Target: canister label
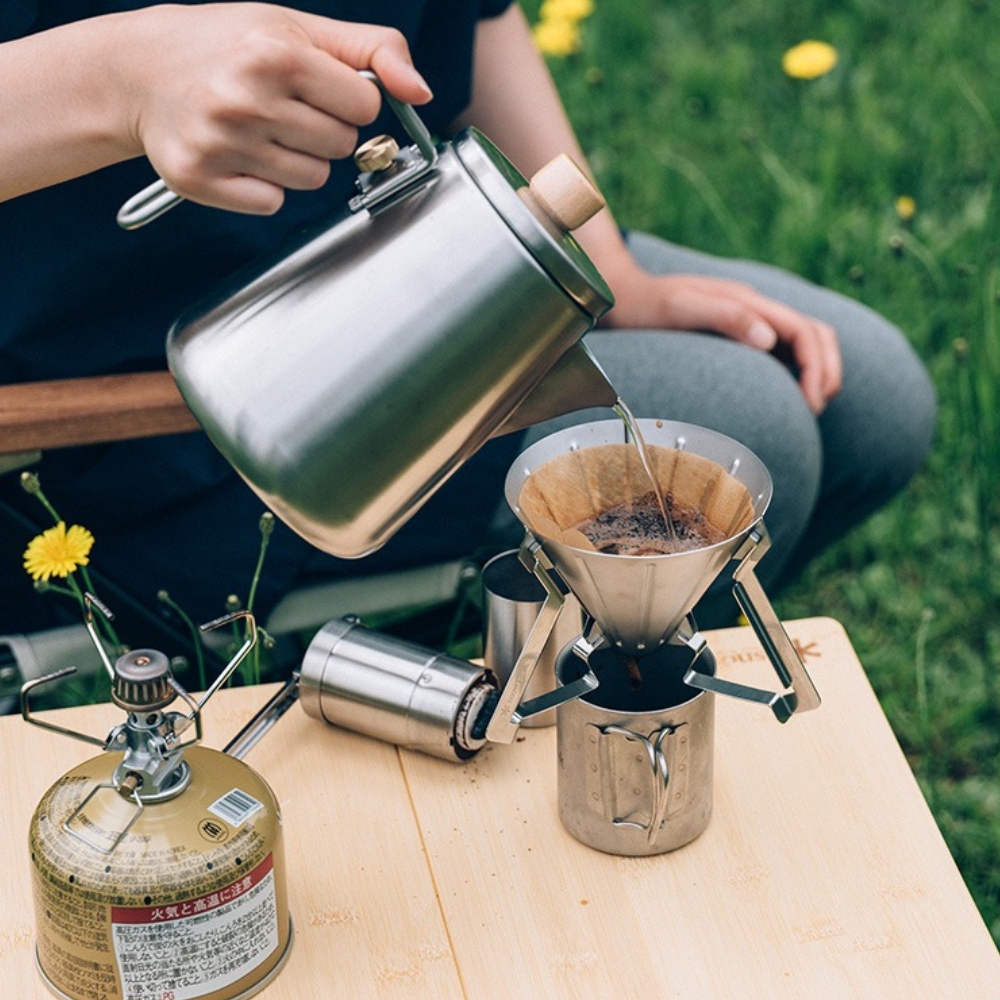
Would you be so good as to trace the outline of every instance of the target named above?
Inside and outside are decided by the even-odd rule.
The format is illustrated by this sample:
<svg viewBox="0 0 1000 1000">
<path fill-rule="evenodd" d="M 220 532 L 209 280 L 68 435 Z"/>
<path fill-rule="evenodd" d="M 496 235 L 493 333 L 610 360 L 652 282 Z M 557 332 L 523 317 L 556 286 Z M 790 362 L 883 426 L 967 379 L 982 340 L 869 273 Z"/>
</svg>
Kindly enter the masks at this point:
<svg viewBox="0 0 1000 1000">
<path fill-rule="evenodd" d="M 203 896 L 175 904 L 143 907 L 112 906 L 111 911 L 112 940 L 121 980 L 123 1000 L 192 1000 L 228 986 L 254 970 L 274 952 L 280 941 L 272 854 L 251 871 L 228 885 Z"/>
</svg>

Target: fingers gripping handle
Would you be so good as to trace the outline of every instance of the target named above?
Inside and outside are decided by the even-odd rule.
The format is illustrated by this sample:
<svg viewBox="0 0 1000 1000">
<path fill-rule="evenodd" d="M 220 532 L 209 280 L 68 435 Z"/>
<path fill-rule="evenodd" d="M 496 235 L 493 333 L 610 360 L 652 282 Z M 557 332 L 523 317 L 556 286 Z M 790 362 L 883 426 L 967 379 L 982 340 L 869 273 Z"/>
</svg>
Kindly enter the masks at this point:
<svg viewBox="0 0 1000 1000">
<path fill-rule="evenodd" d="M 120 208 L 116 217 L 118 225 L 125 230 L 131 231 L 142 227 L 158 218 L 186 199 L 169 189 L 165 181 L 158 179 L 127 200 Z M 414 143 L 421 158 L 422 174 L 436 163 L 437 153 L 432 137 L 412 106 L 396 100 L 384 87 L 375 73 L 369 70 L 361 70 L 359 75 L 378 85 L 384 99 L 389 105 Z M 414 172 L 405 179 L 409 182 L 418 175 Z"/>
</svg>

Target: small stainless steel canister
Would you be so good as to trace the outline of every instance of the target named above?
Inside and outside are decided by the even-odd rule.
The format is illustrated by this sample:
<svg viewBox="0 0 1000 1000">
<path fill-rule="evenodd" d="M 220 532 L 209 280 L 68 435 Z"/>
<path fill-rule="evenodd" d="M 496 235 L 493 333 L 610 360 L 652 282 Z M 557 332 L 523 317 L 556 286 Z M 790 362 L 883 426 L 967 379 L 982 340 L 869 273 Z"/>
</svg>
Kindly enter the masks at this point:
<svg viewBox="0 0 1000 1000">
<path fill-rule="evenodd" d="M 529 635 L 536 623 L 546 596 L 544 588 L 520 561 L 518 550 L 509 550 L 499 554 L 486 563 L 482 571 L 484 664 L 496 675 L 502 689 L 507 682 Z M 541 653 L 523 696 L 527 701 L 555 689 L 555 662 L 561 650 L 579 636 L 582 630 L 582 613 L 577 599 L 563 587 L 565 602 Z M 550 709 L 522 721 L 523 727 L 541 727 L 555 725 L 556 709 Z"/>
<path fill-rule="evenodd" d="M 497 688 L 491 674 L 483 668 L 425 647 L 367 629 L 353 618 L 330 621 L 313 638 L 302 661 L 300 698 L 307 713 L 331 724 L 448 760 L 469 760 L 485 743 L 485 721 L 477 727 L 481 712 Z"/>
<path fill-rule="evenodd" d="M 557 710 L 558 800 L 560 818 L 567 831 L 586 845 L 615 855 L 642 856 L 666 853 L 692 841 L 706 829 L 712 813 L 714 734 L 714 694 L 689 688 L 682 679 L 691 659 L 689 650 L 668 645 L 640 660 L 641 685 L 630 676 L 624 656 L 615 649 L 603 648 L 591 654 L 588 663 L 600 679 L 598 688 L 579 699 L 561 704 Z M 571 646 L 562 653 L 555 667 L 560 684 L 571 683 L 586 667 Z M 714 676 L 715 660 L 707 649 L 699 659 L 700 670 Z"/>
</svg>

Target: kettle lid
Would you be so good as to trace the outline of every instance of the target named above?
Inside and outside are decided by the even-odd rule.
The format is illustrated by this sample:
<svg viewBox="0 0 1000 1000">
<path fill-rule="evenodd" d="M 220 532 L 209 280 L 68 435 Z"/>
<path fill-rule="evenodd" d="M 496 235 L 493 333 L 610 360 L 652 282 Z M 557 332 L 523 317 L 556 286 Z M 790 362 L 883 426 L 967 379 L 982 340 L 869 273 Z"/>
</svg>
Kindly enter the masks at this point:
<svg viewBox="0 0 1000 1000">
<path fill-rule="evenodd" d="M 596 320 L 614 305 L 614 296 L 603 277 L 569 231 L 558 224 L 528 196 L 529 182 L 492 142 L 475 127 L 463 129 L 452 143 L 459 160 L 482 193 L 486 197 L 520 241 L 552 279 L 556 281 L 573 300 Z"/>
</svg>

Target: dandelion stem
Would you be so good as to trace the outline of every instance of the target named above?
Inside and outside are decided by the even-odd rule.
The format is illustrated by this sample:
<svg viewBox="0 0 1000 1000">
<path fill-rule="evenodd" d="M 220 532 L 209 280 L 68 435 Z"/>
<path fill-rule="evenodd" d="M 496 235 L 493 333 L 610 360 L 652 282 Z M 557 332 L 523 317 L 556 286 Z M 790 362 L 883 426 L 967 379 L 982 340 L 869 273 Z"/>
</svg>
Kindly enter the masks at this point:
<svg viewBox="0 0 1000 1000">
<path fill-rule="evenodd" d="M 271 535 L 273 531 L 273 515 L 265 513 L 260 520 L 261 541 L 258 558 L 248 595 L 247 610 L 252 613 L 255 597 Z"/>
<path fill-rule="evenodd" d="M 199 690 L 204 691 L 207 687 L 207 681 L 205 668 L 203 644 L 201 633 L 189 615 L 171 597 L 167 591 L 161 590 L 157 596 L 158 600 L 169 607 L 181 620 L 190 633 L 195 653 L 198 679 Z"/>
<path fill-rule="evenodd" d="M 104 637 L 111 646 L 116 656 L 120 653 L 122 647 L 118 636 L 111 623 L 103 614 L 92 616 L 97 630 L 104 633 Z M 74 574 L 68 574 L 66 579 L 71 589 L 71 594 L 78 602 L 85 618 L 88 613 L 85 593 L 93 594 L 92 588 L 82 589 L 76 579 Z"/>
<path fill-rule="evenodd" d="M 246 610 L 252 614 L 257 589 L 261 575 L 268 546 L 274 527 L 274 516 L 266 511 L 259 520 L 259 527 L 261 539 L 258 557 L 249 592 L 246 606 Z M 252 649 L 250 658 L 251 674 L 250 683 L 260 684 L 260 643 L 258 642 Z"/>
<path fill-rule="evenodd" d="M 933 766 L 932 737 L 932 725 L 928 692 L 928 681 L 926 665 L 926 651 L 927 635 L 930 623 L 934 616 L 934 610 L 926 606 L 922 612 L 916 635 L 915 663 L 916 683 L 916 698 L 923 765 L 922 769 L 926 780 L 928 802 L 933 810 L 936 787 L 936 774 Z"/>
<path fill-rule="evenodd" d="M 36 477 L 33 482 L 33 488 L 28 491 L 35 495 L 44 508 L 50 515 L 56 525 L 64 520 L 56 510 L 49 500 L 40 486 Z"/>
</svg>

